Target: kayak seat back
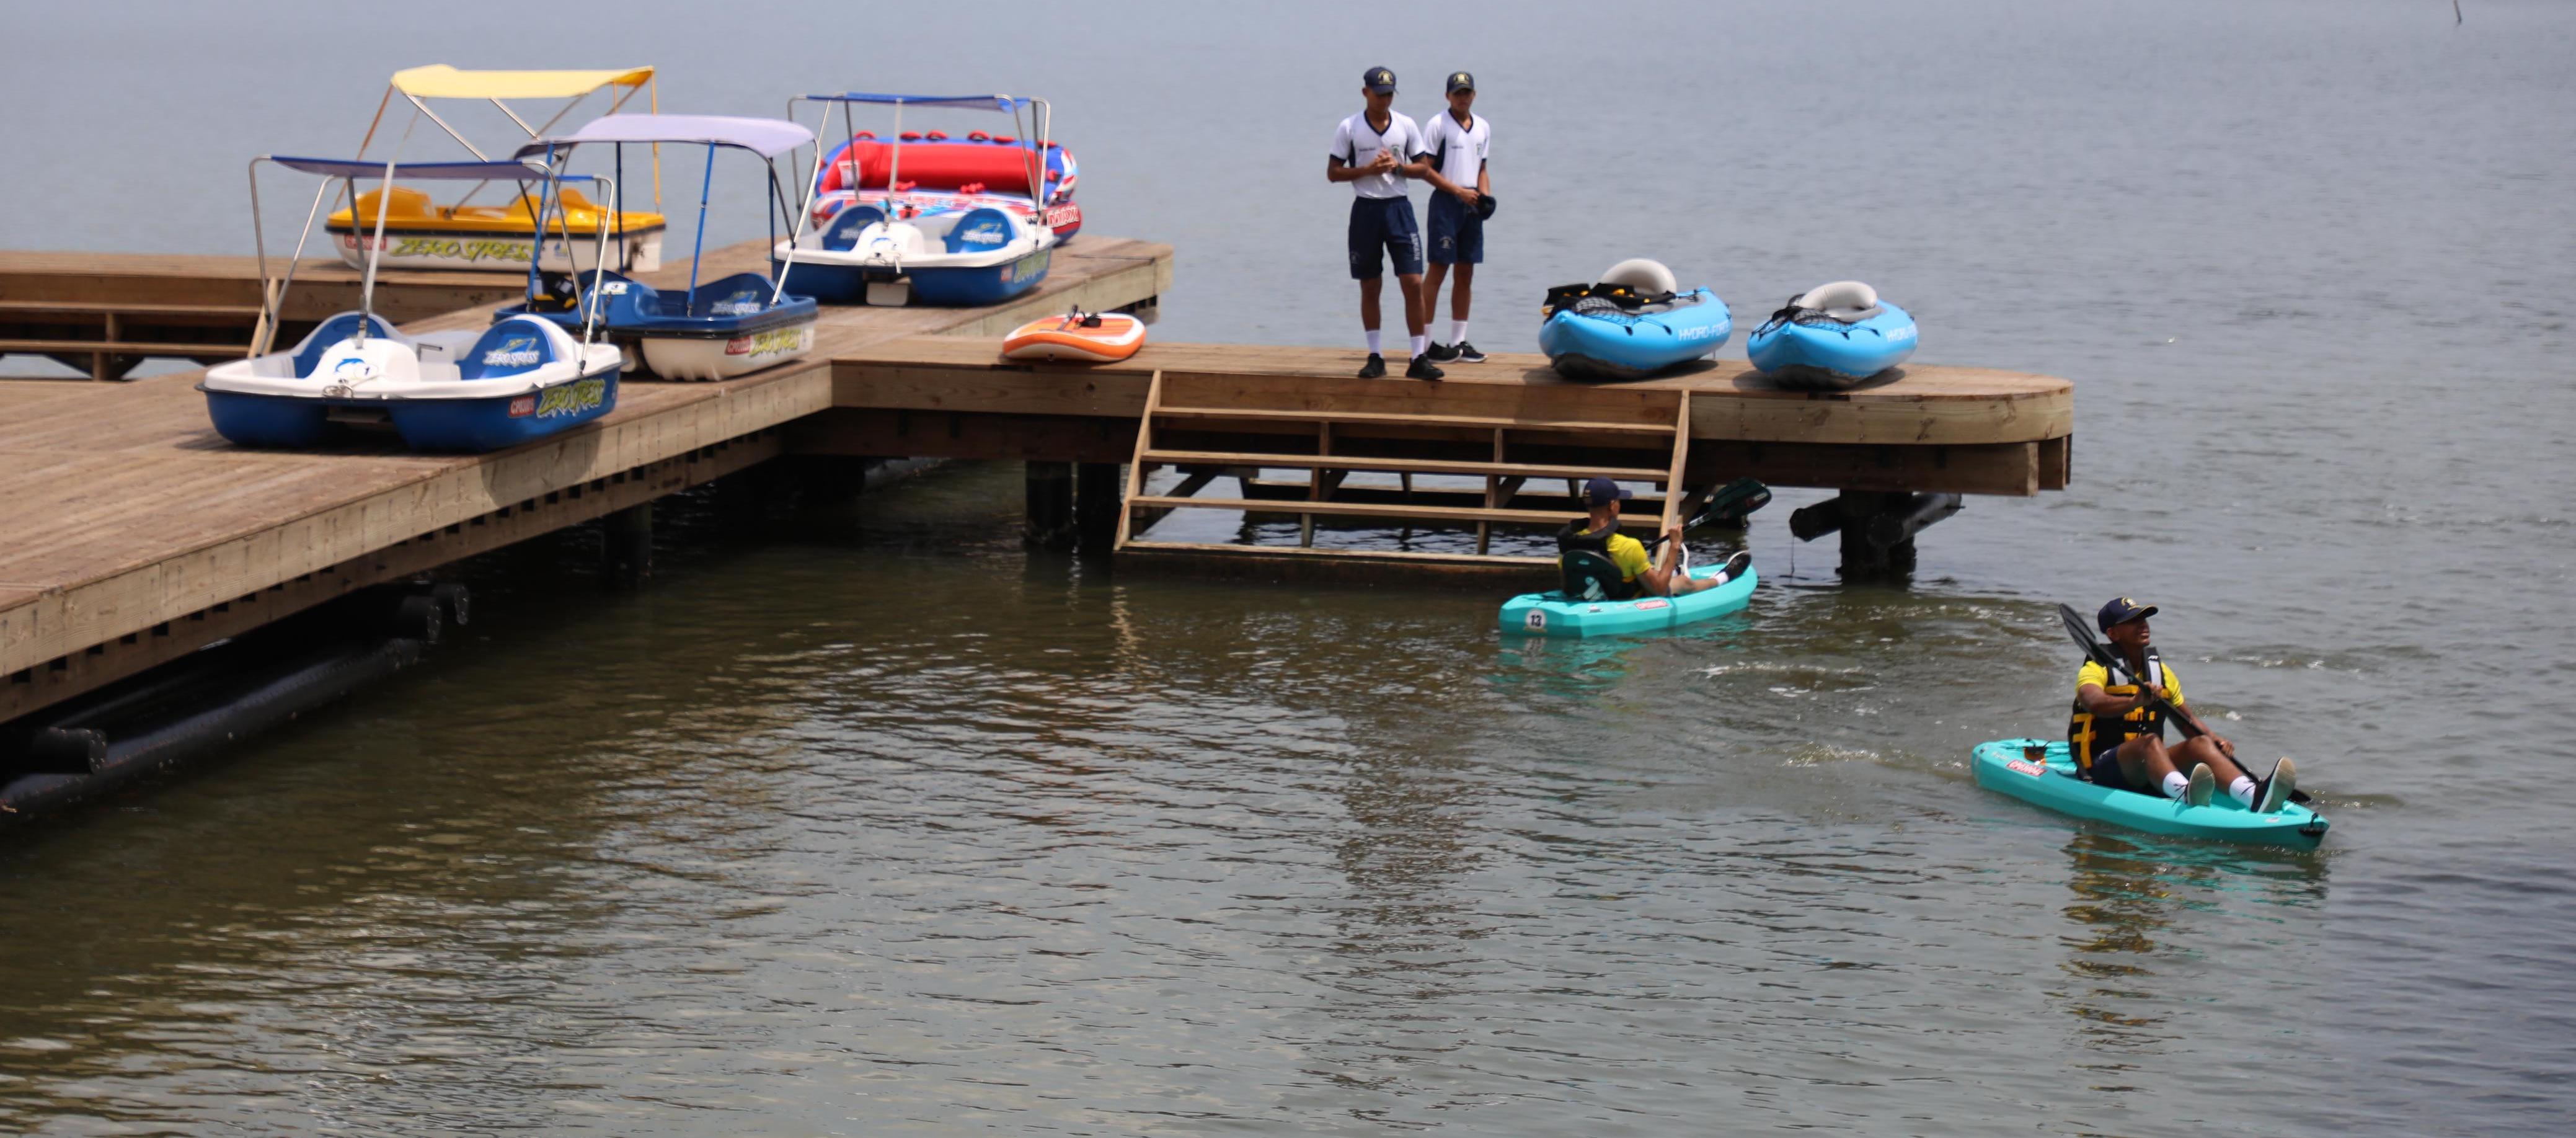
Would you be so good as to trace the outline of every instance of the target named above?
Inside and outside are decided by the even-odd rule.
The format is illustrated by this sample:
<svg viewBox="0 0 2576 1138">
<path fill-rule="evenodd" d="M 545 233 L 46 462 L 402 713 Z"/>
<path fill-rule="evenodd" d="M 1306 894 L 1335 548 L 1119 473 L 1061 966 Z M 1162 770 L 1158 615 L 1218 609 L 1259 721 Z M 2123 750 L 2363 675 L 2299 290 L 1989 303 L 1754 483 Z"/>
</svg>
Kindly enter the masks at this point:
<svg viewBox="0 0 2576 1138">
<path fill-rule="evenodd" d="M 1624 579 L 1616 564 L 1607 555 L 1591 550 L 1571 550 L 1560 555 L 1561 590 L 1566 598 L 1573 601 L 1600 601 L 1628 599 L 1635 591 L 1635 584 Z"/>
</svg>

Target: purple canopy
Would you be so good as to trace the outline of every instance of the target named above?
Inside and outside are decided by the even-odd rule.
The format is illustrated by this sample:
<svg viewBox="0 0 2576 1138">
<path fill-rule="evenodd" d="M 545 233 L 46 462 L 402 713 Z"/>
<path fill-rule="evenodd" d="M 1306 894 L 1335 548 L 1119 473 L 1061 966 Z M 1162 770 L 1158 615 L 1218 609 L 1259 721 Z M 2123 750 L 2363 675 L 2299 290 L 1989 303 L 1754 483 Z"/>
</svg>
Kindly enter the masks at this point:
<svg viewBox="0 0 2576 1138">
<path fill-rule="evenodd" d="M 595 119 L 571 134 L 537 139 L 521 146 L 516 153 L 521 160 L 543 155 L 553 148 L 565 148 L 584 143 L 664 143 L 718 145 L 747 149 L 767 159 L 815 142 L 811 130 L 788 120 L 752 117 L 646 114 L 618 114 Z"/>
</svg>

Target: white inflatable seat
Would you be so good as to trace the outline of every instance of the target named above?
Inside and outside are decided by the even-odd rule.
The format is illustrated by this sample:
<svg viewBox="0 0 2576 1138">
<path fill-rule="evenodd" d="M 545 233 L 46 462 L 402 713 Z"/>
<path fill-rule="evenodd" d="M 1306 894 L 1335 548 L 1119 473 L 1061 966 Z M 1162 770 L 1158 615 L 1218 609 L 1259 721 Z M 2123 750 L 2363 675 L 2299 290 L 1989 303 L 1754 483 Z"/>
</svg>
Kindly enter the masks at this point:
<svg viewBox="0 0 2576 1138">
<path fill-rule="evenodd" d="M 1597 277 L 1596 284 L 1624 285 L 1638 292 L 1650 295 L 1680 292 L 1675 275 L 1660 262 L 1643 258 L 1635 258 L 1616 263 Z"/>
<path fill-rule="evenodd" d="M 1881 311 L 1877 294 L 1870 285 L 1856 281 L 1844 280 L 1821 285 L 1802 294 L 1791 302 L 1795 306 L 1818 311 L 1835 320 L 1846 323 L 1858 322 L 1876 315 Z"/>
</svg>

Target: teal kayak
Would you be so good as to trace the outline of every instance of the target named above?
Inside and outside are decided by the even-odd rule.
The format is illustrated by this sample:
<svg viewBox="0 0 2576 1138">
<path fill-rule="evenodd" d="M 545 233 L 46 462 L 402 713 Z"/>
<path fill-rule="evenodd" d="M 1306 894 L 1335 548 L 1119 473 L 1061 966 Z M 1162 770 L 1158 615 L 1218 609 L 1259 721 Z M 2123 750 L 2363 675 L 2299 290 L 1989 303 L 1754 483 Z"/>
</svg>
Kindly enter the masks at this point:
<svg viewBox="0 0 2576 1138">
<path fill-rule="evenodd" d="M 2210 805 L 2194 807 L 2164 797 L 2106 788 L 2080 778 L 2065 740 L 2017 739 L 1988 742 L 1973 748 L 1973 766 L 1976 782 L 1982 786 L 2067 815 L 2121 825 L 2150 833 L 2313 849 L 2329 829 L 2329 820 L 2304 806 L 2286 803 L 2274 814 L 2256 814 L 2222 793 Z M 2026 749 L 2045 748 L 2041 758 L 2034 762 Z"/>
<path fill-rule="evenodd" d="M 1569 601 L 1561 590 L 1517 595 L 1501 605 L 1499 627 L 1507 634 L 1559 637 L 1580 637 L 1658 632 L 1743 609 L 1758 581 L 1758 573 L 1748 564 L 1740 576 L 1716 586 L 1676 597 L 1647 597 L 1621 601 Z M 1723 579 L 1725 566 L 1713 565 L 1689 570 L 1694 579 Z"/>
</svg>

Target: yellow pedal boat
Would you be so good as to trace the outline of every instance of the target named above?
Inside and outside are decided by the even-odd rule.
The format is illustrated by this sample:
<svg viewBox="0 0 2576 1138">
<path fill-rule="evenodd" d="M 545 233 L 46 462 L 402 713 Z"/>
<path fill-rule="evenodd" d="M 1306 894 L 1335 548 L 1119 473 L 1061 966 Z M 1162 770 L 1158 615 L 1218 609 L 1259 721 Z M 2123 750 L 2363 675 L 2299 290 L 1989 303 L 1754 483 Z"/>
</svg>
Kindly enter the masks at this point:
<svg viewBox="0 0 2576 1138">
<path fill-rule="evenodd" d="M 383 205 L 381 266 L 395 268 L 527 271 L 531 258 L 538 201 L 522 192 L 502 206 L 435 206 L 426 192 L 397 184 Z M 591 272 L 604 245 L 611 270 L 625 274 L 658 270 L 666 218 L 654 212 L 621 211 L 612 216 L 577 190 L 563 188 L 560 210 L 549 212 L 542 267 L 548 271 Z M 359 194 L 355 211 L 342 209 L 329 215 L 324 228 L 346 264 L 361 269 L 375 236 L 380 199 L 386 190 Z M 604 243 L 596 240 L 605 220 L 609 236 Z"/>
<path fill-rule="evenodd" d="M 364 268 L 381 226 L 380 267 L 526 272 L 534 255 L 544 270 L 589 272 L 605 254 L 610 270 L 628 274 L 658 270 L 666 218 L 659 212 L 616 210 L 614 201 L 605 208 L 568 187 L 549 216 L 541 254 L 535 230 L 537 202 L 523 190 L 502 204 L 472 204 L 476 192 L 512 193 L 510 185 L 477 187 L 454 205 L 437 205 L 423 191 L 399 185 L 355 196 L 354 206 L 329 213 L 323 227 L 343 260 L 353 268 Z M 487 155 L 428 106 L 430 100 L 489 102 L 532 139 L 564 120 L 593 92 L 610 91 L 607 114 L 617 114 L 636 93 L 654 91 L 654 67 L 553 71 L 464 70 L 437 64 L 400 70 L 392 78 L 360 154 L 376 137 L 394 97 L 399 95 L 415 108 L 415 122 L 424 117 L 481 160 Z M 508 101 L 560 101 L 561 105 L 538 126 L 512 108 Z M 658 206 L 658 153 L 653 178 Z"/>
</svg>

